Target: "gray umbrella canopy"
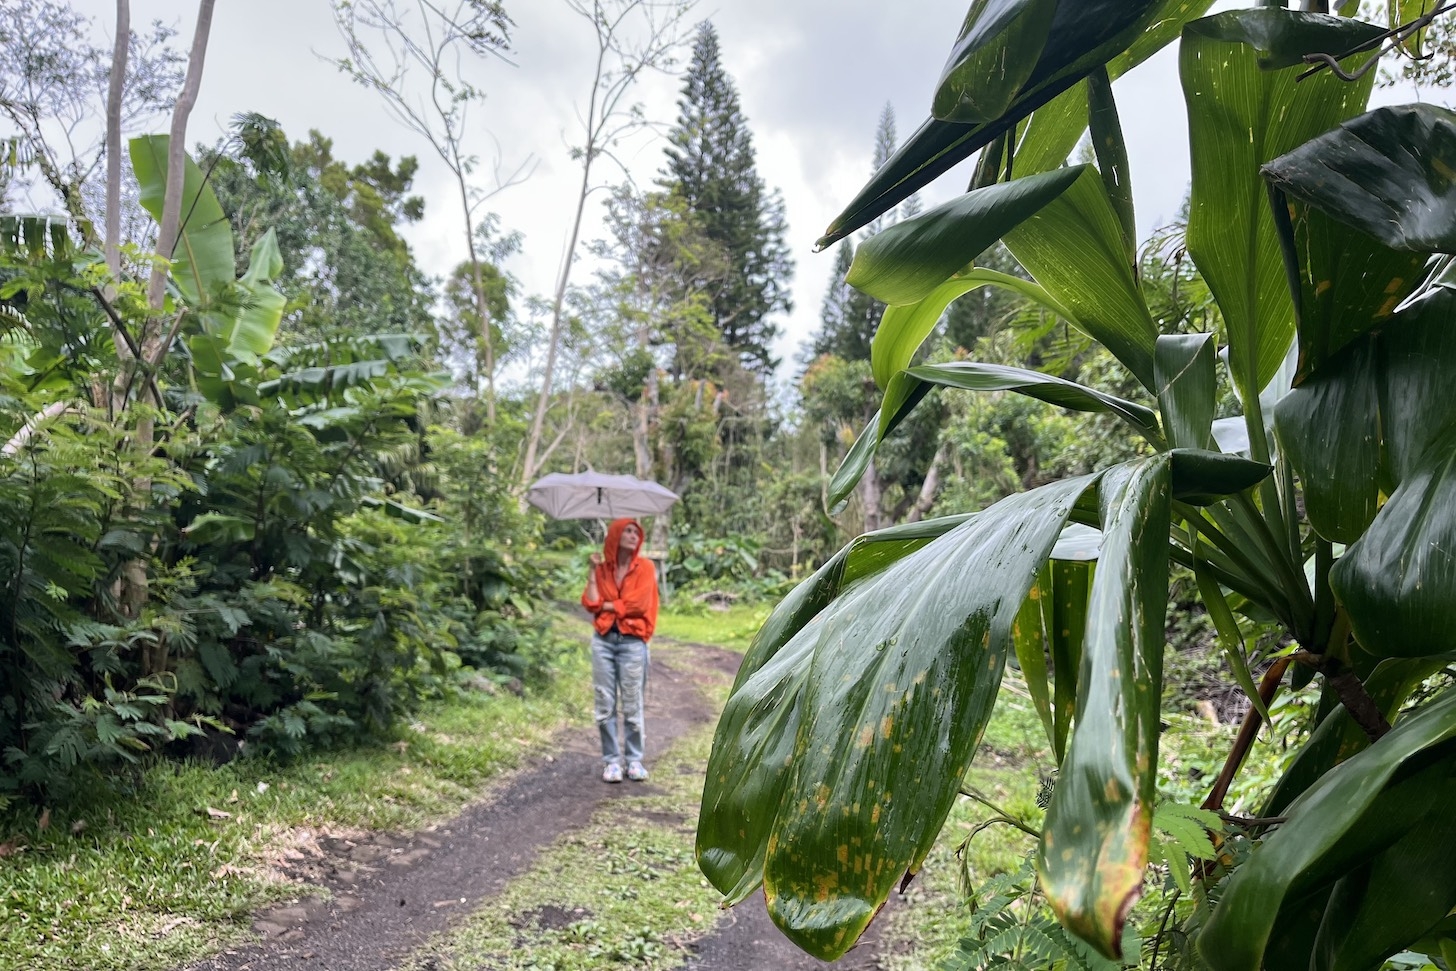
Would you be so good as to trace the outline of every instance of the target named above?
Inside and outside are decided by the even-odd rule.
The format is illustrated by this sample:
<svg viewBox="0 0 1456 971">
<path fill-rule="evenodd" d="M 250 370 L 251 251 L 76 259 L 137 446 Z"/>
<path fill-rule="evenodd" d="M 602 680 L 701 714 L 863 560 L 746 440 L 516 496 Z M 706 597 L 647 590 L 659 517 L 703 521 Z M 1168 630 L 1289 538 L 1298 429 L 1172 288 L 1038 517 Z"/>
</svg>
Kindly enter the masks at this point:
<svg viewBox="0 0 1456 971">
<path fill-rule="evenodd" d="M 528 502 L 554 519 L 611 519 L 627 517 L 661 515 L 679 500 L 679 496 L 655 482 L 641 480 L 629 475 L 614 475 L 594 472 L 571 474 L 554 473 L 546 475 L 530 486 L 527 495 Z"/>
</svg>

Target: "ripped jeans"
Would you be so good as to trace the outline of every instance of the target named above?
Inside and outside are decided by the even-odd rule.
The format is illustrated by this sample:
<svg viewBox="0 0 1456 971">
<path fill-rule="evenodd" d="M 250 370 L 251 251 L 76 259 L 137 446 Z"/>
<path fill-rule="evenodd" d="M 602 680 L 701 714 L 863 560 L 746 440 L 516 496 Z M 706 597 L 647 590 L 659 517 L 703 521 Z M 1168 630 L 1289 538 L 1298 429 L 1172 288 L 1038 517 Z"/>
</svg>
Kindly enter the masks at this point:
<svg viewBox="0 0 1456 971">
<path fill-rule="evenodd" d="M 640 762 L 643 757 L 644 699 L 648 662 L 648 646 L 642 639 L 613 633 L 605 635 L 594 634 L 591 643 L 594 696 L 594 714 L 599 728 L 603 763 Z M 625 751 L 618 745 L 618 715 L 619 707 L 625 723 Z"/>
</svg>

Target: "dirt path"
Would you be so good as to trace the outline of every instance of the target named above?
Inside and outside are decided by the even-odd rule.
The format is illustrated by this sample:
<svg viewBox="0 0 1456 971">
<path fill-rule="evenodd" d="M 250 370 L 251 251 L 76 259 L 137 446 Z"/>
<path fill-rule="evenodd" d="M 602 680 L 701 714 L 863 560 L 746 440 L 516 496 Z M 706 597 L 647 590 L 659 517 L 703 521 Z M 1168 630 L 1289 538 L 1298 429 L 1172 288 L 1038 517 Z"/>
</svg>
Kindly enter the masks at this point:
<svg viewBox="0 0 1456 971">
<path fill-rule="evenodd" d="M 444 824 L 411 834 L 379 834 L 362 841 L 322 839 L 296 876 L 332 891 L 331 900 L 313 899 L 261 913 L 253 925 L 263 938 L 252 946 L 226 951 L 190 967 L 186 971 L 269 971 L 293 967 L 332 971 L 388 971 L 532 866 L 540 851 L 568 832 L 585 826 L 597 810 L 612 800 L 629 799 L 652 784 L 608 786 L 597 781 L 598 761 L 594 733 L 576 732 L 562 739 L 560 748 L 546 760 L 502 779 L 488 798 Z M 701 686 L 732 677 L 740 655 L 710 646 L 680 644 L 654 655 L 649 698 L 649 728 L 654 748 L 663 748 L 693 728 L 709 723 L 716 715 Z M 724 915 L 715 930 L 691 947 L 692 955 L 682 967 L 699 971 L 799 971 L 830 966 L 808 957 L 787 942 L 769 922 L 759 895 Z M 832 966 L 857 971 L 878 970 L 877 946 L 871 941 Z"/>
</svg>

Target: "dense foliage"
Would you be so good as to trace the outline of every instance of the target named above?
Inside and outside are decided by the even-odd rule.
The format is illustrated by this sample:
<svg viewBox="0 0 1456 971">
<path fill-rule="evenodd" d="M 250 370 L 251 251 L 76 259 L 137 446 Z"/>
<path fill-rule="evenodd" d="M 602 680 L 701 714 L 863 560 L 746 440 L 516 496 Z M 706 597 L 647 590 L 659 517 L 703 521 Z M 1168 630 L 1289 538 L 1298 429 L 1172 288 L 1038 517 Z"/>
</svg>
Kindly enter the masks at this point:
<svg viewBox="0 0 1456 971">
<path fill-rule="evenodd" d="M 501 681 L 543 672 L 550 641 L 531 617 L 533 584 L 515 567 L 512 545 L 528 541 L 533 529 L 491 471 L 501 444 L 485 433 L 467 438 L 443 424 L 442 379 L 421 354 L 425 334 L 366 330 L 411 321 L 353 281 L 389 284 L 380 265 L 399 264 L 396 292 L 404 306 L 425 301 L 409 254 L 389 227 L 411 204 L 401 201 L 409 176 L 381 156 L 351 172 L 327 159 L 327 144 L 317 139 L 296 149 L 293 188 L 230 157 L 213 158 L 212 173 L 254 202 L 240 202 L 253 246 L 236 272 L 233 231 L 208 219 L 221 205 L 190 161 L 187 252 L 165 311 L 173 345 L 154 370 L 133 367 L 127 348 L 156 324 L 138 281 L 116 277 L 59 222 L 7 216 L 0 250 L 0 514 L 0 659 L 6 689 L 0 705 L 1 797 L 63 794 L 80 782 L 153 751 L 228 757 L 247 743 L 280 753 L 387 732 L 400 716 L 461 681 L 467 668 Z M 286 200 L 325 212 L 308 238 L 331 271 L 327 305 L 299 278 L 300 258 L 283 259 L 274 231 L 256 228 L 266 215 L 300 227 Z M 139 139 L 131 145 L 144 191 L 159 191 L 166 172 L 141 164 L 162 139 Z"/>
</svg>

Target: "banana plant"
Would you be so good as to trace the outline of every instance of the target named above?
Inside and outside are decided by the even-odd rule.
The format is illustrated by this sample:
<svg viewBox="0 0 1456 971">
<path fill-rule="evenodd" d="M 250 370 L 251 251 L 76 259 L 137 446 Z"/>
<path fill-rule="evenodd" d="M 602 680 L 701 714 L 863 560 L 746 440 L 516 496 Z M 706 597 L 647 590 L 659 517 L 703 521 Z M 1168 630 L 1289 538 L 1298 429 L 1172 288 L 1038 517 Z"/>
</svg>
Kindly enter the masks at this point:
<svg viewBox="0 0 1456 971">
<path fill-rule="evenodd" d="M 1208 3 L 975 0 L 935 94 L 931 118 L 829 226 L 824 242 L 852 232 L 978 148 L 984 151 L 972 192 L 875 235 L 858 248 L 848 281 L 888 305 L 872 350 L 883 403 L 831 483 L 831 503 L 847 498 L 881 441 L 934 389 L 1019 392 L 1058 408 L 1115 415 L 1146 443 L 1136 460 L 1009 497 L 976 514 L 862 535 L 783 600 L 750 647 L 714 736 L 697 839 L 699 866 L 732 905 L 762 887 L 772 920 L 804 950 L 830 961 L 852 947 L 896 886 L 918 870 L 943 826 L 992 712 L 1008 655 L 1018 657 L 1060 768 L 1036 854 L 1038 880 L 1060 923 L 1109 957 L 1122 957 L 1123 930 L 1146 879 L 1157 776 L 1165 612 L 1170 564 L 1191 570 L 1258 725 L 1280 684 L 1320 680 L 1322 721 L 1269 798 L 1274 825 L 1243 860 L 1198 875 L 1216 888 L 1211 915 L 1189 931 L 1213 971 L 1372 968 L 1406 947 L 1456 955 L 1456 816 L 1456 694 L 1411 702 L 1414 689 L 1456 653 L 1456 295 L 1444 254 L 1456 252 L 1456 113 L 1426 105 L 1366 110 L 1379 51 L 1406 42 L 1396 2 L 1388 26 L 1269 4 L 1207 16 Z M 1163 334 L 1139 287 L 1129 166 L 1110 82 L 1176 38 L 1193 168 L 1187 247 L 1219 306 L 1217 333 Z M 1139 394 L 1122 398 L 1036 371 L 968 362 L 915 366 L 915 354 L 949 302 L 981 286 L 1010 286 L 1102 344 L 1139 383 Z M 1278 624 L 1295 646 L 1255 683 L 1236 615 Z M 1245 411 L 1236 437 L 1215 417 L 1218 368 L 1225 367 Z M 974 258 L 999 238 L 1035 282 L 977 269 Z M 1063 540 L 1071 528 L 1096 528 L 1096 570 Z M 1235 742 L 1207 808 L 1218 809 L 1248 743 Z M 1067 155 L 1088 130 L 1096 164 L 1066 166 Z"/>
<path fill-rule="evenodd" d="M 175 332 L 183 336 L 197 389 L 214 404 L 226 410 L 258 402 L 256 389 L 263 358 L 273 347 L 285 309 L 285 298 L 272 283 L 283 271 L 283 262 L 274 231 L 270 229 L 253 244 L 247 271 L 239 278 L 235 272 L 235 243 L 230 224 L 203 172 L 190 157 L 186 157 L 182 209 L 184 216 L 171 264 L 172 311 L 182 317 Z M 131 140 L 130 153 L 140 189 L 139 202 L 160 223 L 167 177 L 169 135 L 147 135 Z"/>
</svg>

